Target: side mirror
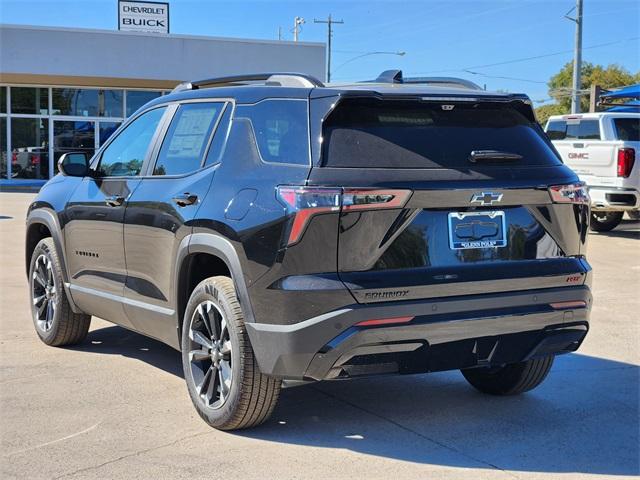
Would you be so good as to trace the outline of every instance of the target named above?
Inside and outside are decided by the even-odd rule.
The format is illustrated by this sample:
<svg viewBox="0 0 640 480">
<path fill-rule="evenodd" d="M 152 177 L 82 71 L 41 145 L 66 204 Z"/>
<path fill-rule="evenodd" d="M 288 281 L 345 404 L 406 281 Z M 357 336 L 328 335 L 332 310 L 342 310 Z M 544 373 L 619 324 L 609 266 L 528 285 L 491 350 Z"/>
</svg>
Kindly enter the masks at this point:
<svg viewBox="0 0 640 480">
<path fill-rule="evenodd" d="M 58 168 L 61 174 L 66 176 L 81 177 L 89 176 L 90 172 L 88 156 L 83 152 L 69 152 L 71 153 L 66 153 L 61 156 L 58 161 Z"/>
</svg>

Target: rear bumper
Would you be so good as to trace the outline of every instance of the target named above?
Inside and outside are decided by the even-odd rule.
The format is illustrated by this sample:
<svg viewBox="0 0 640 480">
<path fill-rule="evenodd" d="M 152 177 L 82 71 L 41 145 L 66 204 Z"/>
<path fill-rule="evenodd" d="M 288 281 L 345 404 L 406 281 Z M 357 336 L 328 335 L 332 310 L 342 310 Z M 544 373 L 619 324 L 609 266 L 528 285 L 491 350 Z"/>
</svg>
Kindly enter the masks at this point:
<svg viewBox="0 0 640 480">
<path fill-rule="evenodd" d="M 589 188 L 589 192 L 591 199 L 591 206 L 593 210 L 610 211 L 621 211 L 636 210 L 640 209 L 640 193 L 637 189 L 629 188 L 603 187 L 594 186 Z"/>
<path fill-rule="evenodd" d="M 262 373 L 283 378 L 317 380 L 383 373 L 414 373 L 510 363 L 537 356 L 577 350 L 587 332 L 592 299 L 589 286 L 578 286 L 448 298 L 444 299 L 370 304 L 356 304 L 292 325 L 279 325 L 247 323 L 247 329 Z M 360 327 L 355 324 L 366 320 L 402 317 L 416 317 L 409 323 L 390 326 Z M 552 308 L 552 303 L 584 300 L 586 307 L 559 310 Z"/>
</svg>

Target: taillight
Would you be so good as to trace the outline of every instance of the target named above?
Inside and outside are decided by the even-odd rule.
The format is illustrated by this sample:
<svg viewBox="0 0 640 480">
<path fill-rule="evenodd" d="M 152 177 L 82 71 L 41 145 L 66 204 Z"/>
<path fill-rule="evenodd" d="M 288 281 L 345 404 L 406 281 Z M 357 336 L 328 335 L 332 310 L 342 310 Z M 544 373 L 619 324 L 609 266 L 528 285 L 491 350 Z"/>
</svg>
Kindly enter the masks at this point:
<svg viewBox="0 0 640 480">
<path fill-rule="evenodd" d="M 549 191 L 551 198 L 554 203 L 590 204 L 590 199 L 587 186 L 581 182 L 581 183 L 553 186 L 549 187 Z"/>
<path fill-rule="evenodd" d="M 14 152 L 13 154 L 12 152 L 12 164 L 14 164 L 14 165 L 18 163 L 17 155 L 18 154 Z"/>
<path fill-rule="evenodd" d="M 345 211 L 383 209 L 402 208 L 406 203 L 411 194 L 411 190 L 378 190 L 356 189 L 344 189 L 342 200 L 342 210 Z"/>
<path fill-rule="evenodd" d="M 287 244 L 291 245 L 297 243 L 301 238 L 311 218 L 315 215 L 340 211 L 369 210 L 401 208 L 405 205 L 411 194 L 411 190 L 371 189 L 358 189 L 323 187 L 279 186 L 277 190 L 277 196 L 287 208 L 288 212 L 295 215 L 292 224 Z"/>
<path fill-rule="evenodd" d="M 632 148 L 619 148 L 617 156 L 617 176 L 626 178 L 630 175 L 633 168 L 634 163 L 635 159 L 635 150 Z"/>
</svg>

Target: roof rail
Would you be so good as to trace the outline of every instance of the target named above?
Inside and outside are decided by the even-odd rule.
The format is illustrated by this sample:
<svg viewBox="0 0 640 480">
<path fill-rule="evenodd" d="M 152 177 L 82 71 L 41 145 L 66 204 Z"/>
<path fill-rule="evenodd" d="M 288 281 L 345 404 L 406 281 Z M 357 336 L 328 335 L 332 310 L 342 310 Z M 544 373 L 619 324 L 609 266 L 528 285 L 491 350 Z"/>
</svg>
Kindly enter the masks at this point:
<svg viewBox="0 0 640 480">
<path fill-rule="evenodd" d="M 298 73 L 275 73 L 265 73 L 247 74 L 234 76 L 220 77 L 189 82 L 183 82 L 174 88 L 172 92 L 178 92 L 188 90 L 193 90 L 201 88 L 226 86 L 241 85 L 246 85 L 257 82 L 262 82 L 266 85 L 276 85 L 286 87 L 301 87 L 305 88 L 324 87 L 324 84 L 316 78 L 310 75 Z"/>
<path fill-rule="evenodd" d="M 454 77 L 403 77 L 402 70 L 388 70 L 381 73 L 376 79 L 370 82 L 377 83 L 413 84 L 426 84 L 459 87 L 476 90 L 482 90 L 482 88 L 473 82 L 468 80 Z"/>
</svg>

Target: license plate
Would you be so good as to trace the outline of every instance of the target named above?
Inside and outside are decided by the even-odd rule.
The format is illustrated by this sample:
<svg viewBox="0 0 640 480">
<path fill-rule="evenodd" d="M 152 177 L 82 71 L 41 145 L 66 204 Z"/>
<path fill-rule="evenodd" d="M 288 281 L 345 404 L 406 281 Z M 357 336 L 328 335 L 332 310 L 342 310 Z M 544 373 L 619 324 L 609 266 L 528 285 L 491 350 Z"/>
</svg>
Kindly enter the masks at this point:
<svg viewBox="0 0 640 480">
<path fill-rule="evenodd" d="M 505 211 L 490 211 L 484 212 L 474 211 L 472 212 L 453 212 L 448 214 L 449 242 L 450 248 L 454 250 L 469 249 L 476 249 L 502 247 L 507 246 L 507 240 L 505 236 Z"/>
</svg>

